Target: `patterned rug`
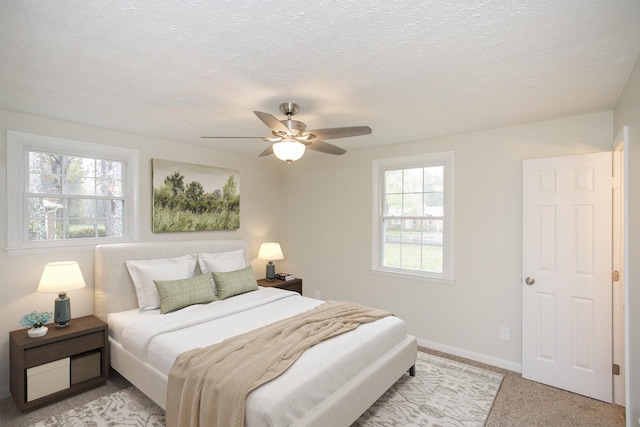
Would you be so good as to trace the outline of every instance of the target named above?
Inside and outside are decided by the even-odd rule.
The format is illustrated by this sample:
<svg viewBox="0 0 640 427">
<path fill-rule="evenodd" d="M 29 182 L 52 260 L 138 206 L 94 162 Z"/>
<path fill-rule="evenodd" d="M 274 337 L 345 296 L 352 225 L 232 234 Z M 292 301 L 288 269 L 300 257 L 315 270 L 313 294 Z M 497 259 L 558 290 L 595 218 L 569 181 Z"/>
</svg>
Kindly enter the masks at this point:
<svg viewBox="0 0 640 427">
<path fill-rule="evenodd" d="M 468 427 L 484 425 L 501 384 L 503 375 L 425 353 L 419 351 L 415 377 L 404 376 L 357 420 L 351 427 L 432 426 L 446 427 L 463 426 Z M 130 387 L 97 399 L 83 406 L 52 417 L 32 427 L 62 426 L 66 427 L 87 426 L 104 427 L 125 425 L 130 426 L 165 427 L 164 411 L 134 387 Z"/>
</svg>

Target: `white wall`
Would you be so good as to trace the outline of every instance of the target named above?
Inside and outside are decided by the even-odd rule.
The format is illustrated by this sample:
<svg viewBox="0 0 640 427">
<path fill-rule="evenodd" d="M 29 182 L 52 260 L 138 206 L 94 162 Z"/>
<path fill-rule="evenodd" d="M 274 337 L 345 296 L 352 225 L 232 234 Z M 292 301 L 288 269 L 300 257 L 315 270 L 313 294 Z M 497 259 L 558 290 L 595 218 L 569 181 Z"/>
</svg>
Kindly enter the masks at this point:
<svg viewBox="0 0 640 427">
<path fill-rule="evenodd" d="M 410 332 L 424 343 L 452 352 L 518 370 L 521 359 L 521 212 L 522 194 L 521 164 L 524 159 L 568 155 L 612 149 L 613 112 L 609 111 L 564 119 L 464 134 L 390 146 L 352 151 L 342 156 L 308 155 L 285 170 L 286 208 L 283 212 L 282 246 L 285 251 L 296 256 L 290 268 L 292 273 L 304 278 L 304 294 L 313 297 L 317 290 L 323 299 L 349 299 L 387 309 L 407 321 Z M 455 150 L 455 271 L 456 283 L 451 285 L 373 274 L 369 271 L 371 255 L 372 190 L 371 177 L 372 160 L 447 150 Z M 511 327 L 511 342 L 499 340 L 499 326 Z"/>
<path fill-rule="evenodd" d="M 0 302 L 0 398 L 9 396 L 9 331 L 22 328 L 18 322 L 22 315 L 31 311 L 52 311 L 56 294 L 37 294 L 36 288 L 45 264 L 52 261 L 69 260 L 78 260 L 88 288 L 70 292 L 73 318 L 93 313 L 93 247 L 70 251 L 60 250 L 32 255 L 10 255 L 3 249 L 7 247 L 6 218 L 7 205 L 6 184 L 6 133 L 7 129 L 96 143 L 140 149 L 140 241 L 200 239 L 245 239 L 249 241 L 251 259 L 255 258 L 261 241 L 276 239 L 280 224 L 277 212 L 278 206 L 271 203 L 271 190 L 280 186 L 278 179 L 281 162 L 201 147 L 177 143 L 109 130 L 7 111 L 0 110 L 0 289 L 2 295 Z M 152 201 L 151 180 L 151 158 L 166 159 L 236 169 L 240 171 L 241 217 L 240 229 L 236 231 L 223 231 L 155 234 L 151 231 L 151 205 Z M 257 277 L 264 277 L 264 262 L 253 260 Z"/>
<path fill-rule="evenodd" d="M 625 281 L 627 295 L 626 310 L 627 345 L 626 352 L 626 383 L 627 391 L 626 396 L 627 426 L 636 425 L 640 420 L 640 353 L 640 340 L 637 333 L 640 322 L 640 257 L 640 197 L 638 197 L 640 185 L 640 59 L 636 65 L 623 91 L 614 111 L 614 134 L 618 133 L 624 125 L 629 125 L 629 134 L 628 149 L 625 153 L 628 163 L 625 165 L 629 180 L 625 183 L 628 196 L 626 200 L 626 213 L 627 227 L 625 241 L 627 247 L 627 259 Z"/>
</svg>

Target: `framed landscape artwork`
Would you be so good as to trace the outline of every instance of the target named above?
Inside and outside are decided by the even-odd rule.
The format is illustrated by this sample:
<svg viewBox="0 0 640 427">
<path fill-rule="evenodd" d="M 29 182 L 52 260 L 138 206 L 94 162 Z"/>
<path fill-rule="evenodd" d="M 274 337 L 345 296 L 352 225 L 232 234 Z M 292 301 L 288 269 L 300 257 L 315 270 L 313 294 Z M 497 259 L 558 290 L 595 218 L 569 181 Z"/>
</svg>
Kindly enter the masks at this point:
<svg viewBox="0 0 640 427">
<path fill-rule="evenodd" d="M 153 205 L 153 232 L 199 231 L 216 230 L 231 230 L 238 229 L 240 225 L 240 194 L 239 171 L 230 169 L 157 159 L 152 159 Z"/>
</svg>

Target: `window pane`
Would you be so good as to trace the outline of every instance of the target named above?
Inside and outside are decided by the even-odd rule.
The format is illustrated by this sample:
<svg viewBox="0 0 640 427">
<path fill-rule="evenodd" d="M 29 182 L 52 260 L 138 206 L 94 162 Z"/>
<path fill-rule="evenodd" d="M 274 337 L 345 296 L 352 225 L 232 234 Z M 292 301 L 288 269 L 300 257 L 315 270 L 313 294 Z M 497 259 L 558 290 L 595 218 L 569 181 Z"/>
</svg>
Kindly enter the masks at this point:
<svg viewBox="0 0 640 427">
<path fill-rule="evenodd" d="M 423 244 L 427 245 L 436 246 L 443 246 L 443 220 L 423 220 L 422 222 Z"/>
<path fill-rule="evenodd" d="M 108 160 L 96 160 L 96 179 L 96 193 L 105 196 L 122 196 L 122 163 Z"/>
<path fill-rule="evenodd" d="M 435 273 L 443 273 L 443 247 L 427 246 L 423 247 L 422 260 L 422 270 Z"/>
<path fill-rule="evenodd" d="M 96 194 L 102 196 L 122 196 L 122 181 L 114 179 L 97 179 L 96 182 Z"/>
<path fill-rule="evenodd" d="M 417 194 L 405 194 L 403 200 L 403 207 L 402 214 L 405 216 L 422 216 L 423 212 L 423 196 L 422 192 Z"/>
<path fill-rule="evenodd" d="M 29 217 L 32 219 L 40 219 L 44 216 L 53 214 L 55 216 L 56 211 L 63 208 L 62 199 L 58 198 L 49 198 L 33 197 L 29 199 Z"/>
<path fill-rule="evenodd" d="M 62 173 L 62 155 L 57 155 L 48 153 L 32 151 L 33 152 L 29 152 L 29 171 L 33 173 L 59 175 Z"/>
<path fill-rule="evenodd" d="M 423 192 L 423 168 L 417 168 L 415 169 L 405 169 L 403 172 L 403 187 L 402 191 L 405 193 Z"/>
<path fill-rule="evenodd" d="M 96 200 L 86 199 L 70 199 L 68 202 L 68 208 L 65 216 L 69 218 L 92 218 L 96 216 Z"/>
<path fill-rule="evenodd" d="M 384 243 L 383 247 L 384 251 L 383 258 L 383 265 L 386 267 L 402 267 L 400 262 L 401 258 L 401 245 L 398 243 L 388 242 L 390 243 Z"/>
<path fill-rule="evenodd" d="M 78 158 L 79 161 L 81 165 L 82 175 L 86 177 L 88 177 L 95 178 L 96 174 L 96 159 L 86 158 Z"/>
<path fill-rule="evenodd" d="M 402 221 L 402 245 L 401 250 L 402 258 L 401 267 L 406 269 L 419 270 L 421 265 L 421 239 L 422 233 L 420 220 L 412 220 L 406 219 Z"/>
<path fill-rule="evenodd" d="M 31 173 L 29 176 L 29 192 L 33 193 L 48 194 L 61 194 L 61 188 L 60 184 L 61 180 L 61 175 L 43 174 L 39 174 Z"/>
<path fill-rule="evenodd" d="M 65 223 L 67 232 L 65 237 L 69 239 L 88 238 L 93 238 L 97 237 L 96 232 L 96 228 L 94 224 L 92 219 L 88 218 L 80 218 L 76 219 L 70 219 Z"/>
<path fill-rule="evenodd" d="M 98 211 L 97 218 L 98 231 L 101 237 L 122 237 L 124 232 L 124 220 L 123 216 L 124 210 L 124 203 L 120 200 L 100 200 L 97 207 Z"/>
<path fill-rule="evenodd" d="M 91 178 L 85 178 L 81 176 L 77 175 L 67 175 L 64 179 L 64 184 L 63 189 L 64 194 L 77 195 L 95 195 L 95 179 Z"/>
<path fill-rule="evenodd" d="M 421 246 L 418 244 L 407 243 L 403 243 L 401 247 L 402 257 L 401 267 L 407 269 L 416 270 L 420 270 L 421 260 Z"/>
<path fill-rule="evenodd" d="M 424 212 L 425 216 L 443 217 L 443 206 L 444 200 L 443 193 L 425 193 L 424 198 Z"/>
<path fill-rule="evenodd" d="M 384 212 L 383 215 L 388 216 L 401 216 L 403 211 L 402 210 L 402 194 L 396 195 L 386 195 L 385 198 Z"/>
<path fill-rule="evenodd" d="M 388 219 L 383 221 L 384 231 L 383 254 L 383 265 L 389 267 L 400 267 L 401 254 L 400 252 L 401 230 L 401 221 L 398 219 Z"/>
<path fill-rule="evenodd" d="M 385 171 L 384 176 L 385 190 L 385 194 L 400 193 L 402 192 L 402 170 L 393 170 L 389 171 Z"/>
<path fill-rule="evenodd" d="M 33 219 L 29 221 L 29 240 L 34 241 L 47 240 L 47 231 L 46 222 L 43 220 L 33 220 Z"/>
<path fill-rule="evenodd" d="M 430 167 L 424 168 L 424 192 L 440 192 L 444 191 L 444 167 L 440 166 L 435 167 Z"/>
<path fill-rule="evenodd" d="M 443 220 L 422 220 L 422 243 L 423 247 L 422 258 L 422 270 L 437 273 L 441 273 L 443 270 Z"/>
<path fill-rule="evenodd" d="M 109 178 L 122 178 L 122 162 L 118 161 L 114 161 L 98 159 L 96 163 L 96 176 L 99 177 L 108 179 Z"/>
<path fill-rule="evenodd" d="M 124 228 L 124 222 L 123 218 L 107 218 L 103 219 L 100 219 L 96 221 L 99 237 L 122 237 Z"/>
</svg>

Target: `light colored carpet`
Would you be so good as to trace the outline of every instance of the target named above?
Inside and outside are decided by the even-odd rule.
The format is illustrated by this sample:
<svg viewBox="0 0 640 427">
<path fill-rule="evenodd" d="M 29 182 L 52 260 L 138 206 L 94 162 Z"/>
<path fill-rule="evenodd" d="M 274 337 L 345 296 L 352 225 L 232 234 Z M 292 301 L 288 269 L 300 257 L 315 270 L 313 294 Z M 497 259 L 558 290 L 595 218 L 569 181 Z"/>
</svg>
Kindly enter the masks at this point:
<svg viewBox="0 0 640 427">
<path fill-rule="evenodd" d="M 415 377 L 404 376 L 358 419 L 351 427 L 422 426 L 439 426 L 443 427 L 464 426 L 483 426 L 490 411 L 503 379 L 503 375 L 419 351 Z"/>
<path fill-rule="evenodd" d="M 352 427 L 377 426 L 480 426 L 484 425 L 502 381 L 503 375 L 436 356 L 419 352 L 415 377 L 404 376 L 364 414 L 354 423 Z M 70 427 L 91 425 L 97 427 L 123 425 L 159 427 L 164 426 L 164 411 L 133 387 L 129 387 L 38 423 L 34 427 L 64 426 Z"/>
<path fill-rule="evenodd" d="M 88 426 L 97 427 L 133 426 L 165 427 L 165 412 L 136 388 L 132 386 L 97 399 L 84 405 L 52 417 L 33 425 L 39 427 L 47 427 L 51 426 L 62 427 L 83 427 Z"/>
</svg>

